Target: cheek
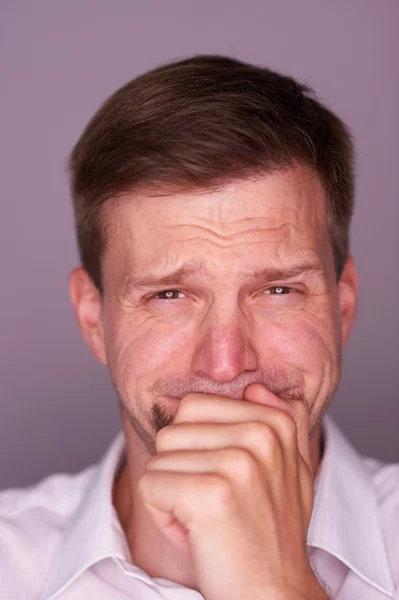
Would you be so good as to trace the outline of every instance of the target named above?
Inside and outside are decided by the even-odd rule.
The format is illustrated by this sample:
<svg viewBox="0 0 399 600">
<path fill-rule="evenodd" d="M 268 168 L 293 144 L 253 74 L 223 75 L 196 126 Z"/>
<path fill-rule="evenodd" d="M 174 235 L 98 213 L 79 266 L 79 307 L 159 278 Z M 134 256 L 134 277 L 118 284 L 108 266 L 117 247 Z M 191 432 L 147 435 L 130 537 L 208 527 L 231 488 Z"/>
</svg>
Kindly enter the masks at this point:
<svg viewBox="0 0 399 600">
<path fill-rule="evenodd" d="M 175 326 L 171 327 L 170 323 L 149 319 L 140 322 L 125 315 L 118 318 L 112 317 L 108 319 L 105 329 L 105 339 L 108 362 L 114 381 L 121 386 L 131 388 L 133 381 L 135 386 L 140 386 L 140 382 L 154 380 L 158 371 L 164 373 L 168 366 L 175 370 L 177 366 L 181 366 L 182 359 L 189 354 L 185 349 L 188 338 L 186 328 Z"/>
<path fill-rule="evenodd" d="M 334 324 L 328 319 L 322 319 L 313 315 L 305 314 L 292 316 L 279 320 L 269 321 L 263 329 L 259 328 L 261 336 L 259 346 L 266 360 L 268 356 L 274 360 L 280 360 L 288 365 L 306 373 L 320 373 L 325 370 L 326 363 L 335 363 L 337 355 L 337 348 Z"/>
</svg>

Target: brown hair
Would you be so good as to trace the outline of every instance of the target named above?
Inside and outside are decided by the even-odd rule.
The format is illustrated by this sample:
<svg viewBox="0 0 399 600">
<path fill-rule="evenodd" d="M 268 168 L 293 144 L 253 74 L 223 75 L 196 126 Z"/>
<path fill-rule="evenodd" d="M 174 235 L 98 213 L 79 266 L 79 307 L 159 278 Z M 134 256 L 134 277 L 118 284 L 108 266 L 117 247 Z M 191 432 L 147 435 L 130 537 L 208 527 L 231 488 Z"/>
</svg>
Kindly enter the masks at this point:
<svg viewBox="0 0 399 600">
<path fill-rule="evenodd" d="M 328 225 L 334 254 L 337 280 L 341 274 L 349 249 L 349 231 L 354 202 L 353 147 L 350 133 L 342 121 L 317 100 L 313 91 L 290 77 L 227 57 L 204 55 L 162 66 L 136 78 L 114 93 L 93 116 L 71 153 L 70 162 L 71 183 L 78 244 L 82 263 L 96 285 L 101 291 L 101 256 L 106 243 L 102 209 L 104 202 L 123 193 L 148 187 L 181 191 L 192 188 L 205 189 L 216 187 L 233 180 L 299 164 L 311 166 L 318 175 L 326 193 Z"/>
</svg>

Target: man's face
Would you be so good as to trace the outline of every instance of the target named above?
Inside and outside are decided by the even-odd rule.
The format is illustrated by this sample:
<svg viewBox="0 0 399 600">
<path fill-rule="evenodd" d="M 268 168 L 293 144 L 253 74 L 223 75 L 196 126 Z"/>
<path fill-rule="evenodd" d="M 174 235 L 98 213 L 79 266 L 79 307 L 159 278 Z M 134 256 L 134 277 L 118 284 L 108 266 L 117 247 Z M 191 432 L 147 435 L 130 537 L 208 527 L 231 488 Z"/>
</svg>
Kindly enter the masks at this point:
<svg viewBox="0 0 399 600">
<path fill-rule="evenodd" d="M 249 383 L 260 382 L 280 397 L 302 398 L 310 410 L 310 434 L 314 433 L 339 381 L 342 344 L 346 341 L 353 320 L 354 284 L 343 281 L 337 285 L 331 244 L 327 230 L 324 192 L 315 175 L 304 167 L 274 173 L 255 180 L 237 181 L 215 191 L 164 196 L 128 195 L 110 202 L 107 217 L 109 242 L 102 261 L 104 291 L 100 319 L 101 334 L 94 352 L 107 364 L 125 415 L 151 454 L 155 453 L 155 435 L 160 428 L 173 422 L 180 398 L 191 392 L 223 395 L 240 399 Z"/>
</svg>

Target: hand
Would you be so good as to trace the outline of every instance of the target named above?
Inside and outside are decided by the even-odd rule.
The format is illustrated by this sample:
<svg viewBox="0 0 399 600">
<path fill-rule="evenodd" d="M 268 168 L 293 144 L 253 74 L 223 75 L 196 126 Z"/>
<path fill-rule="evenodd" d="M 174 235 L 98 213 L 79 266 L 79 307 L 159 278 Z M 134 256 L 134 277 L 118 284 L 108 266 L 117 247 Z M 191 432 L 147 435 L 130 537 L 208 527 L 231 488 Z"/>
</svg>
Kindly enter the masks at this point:
<svg viewBox="0 0 399 600">
<path fill-rule="evenodd" d="M 309 446 L 308 411 L 304 402 L 280 399 L 260 384 L 252 384 L 245 390 L 244 401 L 214 395 L 190 394 L 182 398 L 173 424 L 160 430 L 156 437 L 157 455 L 149 460 L 146 473 L 139 482 L 139 493 L 153 521 L 172 542 L 187 552 L 193 561 L 199 589 L 207 600 L 277 599 L 294 600 L 326 598 L 315 577 L 308 561 L 306 539 L 313 506 L 314 488 Z"/>
</svg>

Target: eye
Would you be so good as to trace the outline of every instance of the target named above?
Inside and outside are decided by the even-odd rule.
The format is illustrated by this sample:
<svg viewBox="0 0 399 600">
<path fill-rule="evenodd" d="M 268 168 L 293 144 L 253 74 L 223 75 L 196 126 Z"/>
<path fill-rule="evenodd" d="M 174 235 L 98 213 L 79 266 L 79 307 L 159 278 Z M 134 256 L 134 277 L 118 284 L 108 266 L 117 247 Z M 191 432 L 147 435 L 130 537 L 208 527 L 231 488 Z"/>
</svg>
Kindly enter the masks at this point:
<svg viewBox="0 0 399 600">
<path fill-rule="evenodd" d="M 163 290 L 158 292 L 153 295 L 152 295 L 150 299 L 171 300 L 173 300 L 177 299 L 176 294 L 182 294 L 184 293 L 180 291 L 182 290 L 172 289 L 170 290 Z"/>
<path fill-rule="evenodd" d="M 282 286 L 278 285 L 280 286 L 273 286 L 267 289 L 265 293 L 272 295 L 284 295 L 296 292 L 297 290 L 294 288 L 287 286 Z"/>
</svg>

